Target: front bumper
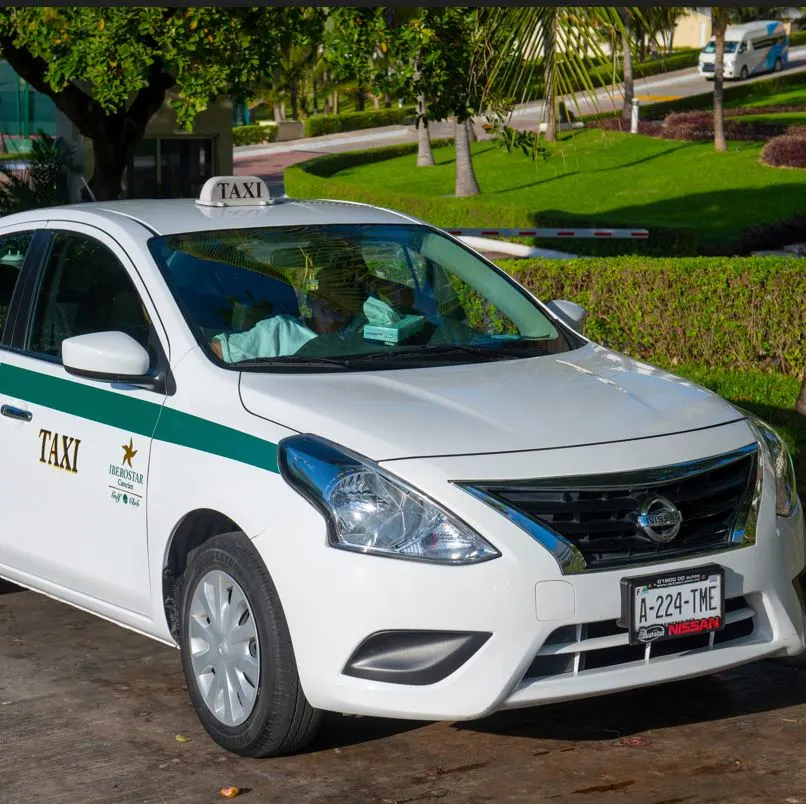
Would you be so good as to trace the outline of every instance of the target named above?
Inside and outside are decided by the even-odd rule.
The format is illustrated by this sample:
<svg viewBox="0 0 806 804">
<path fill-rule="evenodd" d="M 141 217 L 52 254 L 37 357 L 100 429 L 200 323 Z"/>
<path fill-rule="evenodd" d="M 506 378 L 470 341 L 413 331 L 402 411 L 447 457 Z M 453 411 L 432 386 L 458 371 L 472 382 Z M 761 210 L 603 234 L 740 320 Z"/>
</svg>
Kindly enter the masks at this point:
<svg viewBox="0 0 806 804">
<path fill-rule="evenodd" d="M 326 530 L 320 514 L 293 492 L 273 528 L 254 539 L 274 578 L 288 621 L 303 689 L 313 707 L 345 713 L 417 719 L 471 720 L 499 710 L 595 695 L 705 674 L 766 657 L 796 655 L 804 649 L 804 610 L 795 582 L 804 570 L 804 521 L 801 507 L 787 520 L 775 517 L 771 468 L 766 465 L 756 544 L 700 557 L 616 570 L 563 576 L 552 556 L 514 524 L 448 481 L 486 478 L 515 478 L 643 468 L 718 454 L 747 445 L 753 438 L 744 421 L 695 433 L 574 449 L 390 462 L 384 466 L 447 506 L 501 550 L 501 557 L 476 566 L 450 567 L 355 554 L 326 547 Z M 613 623 L 620 615 L 621 578 L 699 566 L 715 562 L 725 568 L 726 597 L 733 608 L 719 642 L 694 645 L 688 638 L 658 644 L 637 656 Z M 419 631 L 490 634 L 456 669 L 434 683 L 393 683 L 344 673 L 356 650 L 376 632 Z"/>
</svg>

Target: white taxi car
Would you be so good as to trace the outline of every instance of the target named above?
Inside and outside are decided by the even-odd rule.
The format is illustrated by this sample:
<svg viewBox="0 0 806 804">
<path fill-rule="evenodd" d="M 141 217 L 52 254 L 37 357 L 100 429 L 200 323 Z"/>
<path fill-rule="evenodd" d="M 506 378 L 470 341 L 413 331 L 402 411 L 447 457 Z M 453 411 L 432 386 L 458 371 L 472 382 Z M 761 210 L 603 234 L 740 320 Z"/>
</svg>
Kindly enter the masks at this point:
<svg viewBox="0 0 806 804">
<path fill-rule="evenodd" d="M 265 756 L 298 750 L 314 736 L 322 711 L 416 719 L 473 719 L 500 710 L 588 696 L 704 674 L 766 657 L 793 656 L 804 649 L 804 519 L 787 450 L 771 428 L 701 387 L 598 345 L 581 335 L 584 311 L 568 301 L 544 305 L 495 266 L 451 236 L 402 214 L 353 202 L 269 200 L 266 185 L 254 177 L 215 177 L 196 199 L 94 203 L 31 211 L 0 219 L 2 496 L 0 576 L 179 648 L 190 696 L 206 731 L 222 746 L 241 755 Z"/>
</svg>

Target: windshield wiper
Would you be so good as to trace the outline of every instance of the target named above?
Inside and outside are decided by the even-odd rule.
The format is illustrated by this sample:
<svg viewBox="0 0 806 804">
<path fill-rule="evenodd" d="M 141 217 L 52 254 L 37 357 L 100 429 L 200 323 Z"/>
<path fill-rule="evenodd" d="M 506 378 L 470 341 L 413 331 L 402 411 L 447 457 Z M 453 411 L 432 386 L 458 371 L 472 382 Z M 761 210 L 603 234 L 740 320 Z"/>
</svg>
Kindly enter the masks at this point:
<svg viewBox="0 0 806 804">
<path fill-rule="evenodd" d="M 326 358 L 311 356 L 310 357 L 290 355 L 285 355 L 272 358 L 254 358 L 238 361 L 232 365 L 239 366 L 270 366 L 277 367 L 281 366 L 288 367 L 307 367 L 330 366 L 341 368 L 351 368 L 351 362 L 345 359 Z"/>
<path fill-rule="evenodd" d="M 480 356 L 494 360 L 529 356 L 520 351 L 516 352 L 495 347 L 491 348 L 470 345 L 448 344 L 434 344 L 380 352 L 374 352 L 363 355 L 351 355 L 351 360 L 358 362 L 381 361 L 386 360 L 393 361 L 400 358 L 407 359 L 413 359 L 446 356 L 462 354 L 470 354 Z"/>
</svg>

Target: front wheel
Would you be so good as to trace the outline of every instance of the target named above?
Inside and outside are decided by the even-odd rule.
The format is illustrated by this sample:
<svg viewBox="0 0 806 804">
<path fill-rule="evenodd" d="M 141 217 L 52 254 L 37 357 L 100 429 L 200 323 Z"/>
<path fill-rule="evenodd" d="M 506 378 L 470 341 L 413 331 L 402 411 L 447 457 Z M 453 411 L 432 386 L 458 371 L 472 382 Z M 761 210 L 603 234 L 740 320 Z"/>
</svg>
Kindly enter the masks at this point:
<svg viewBox="0 0 806 804">
<path fill-rule="evenodd" d="M 774 72 L 779 72 L 783 69 L 783 65 L 782 61 L 779 57 L 775 62 L 774 68 Z"/>
<path fill-rule="evenodd" d="M 259 555 L 243 533 L 218 535 L 202 545 L 191 559 L 182 581 L 180 646 L 183 669 L 191 700 L 202 723 L 214 741 L 226 749 L 242 756 L 263 757 L 291 753 L 304 747 L 315 736 L 322 714 L 311 707 L 301 689 L 288 628 L 276 589 Z"/>
<path fill-rule="evenodd" d="M 745 79 L 746 81 L 749 76 L 749 72 L 747 66 L 743 66 L 740 72 L 740 79 L 744 81 Z"/>
</svg>

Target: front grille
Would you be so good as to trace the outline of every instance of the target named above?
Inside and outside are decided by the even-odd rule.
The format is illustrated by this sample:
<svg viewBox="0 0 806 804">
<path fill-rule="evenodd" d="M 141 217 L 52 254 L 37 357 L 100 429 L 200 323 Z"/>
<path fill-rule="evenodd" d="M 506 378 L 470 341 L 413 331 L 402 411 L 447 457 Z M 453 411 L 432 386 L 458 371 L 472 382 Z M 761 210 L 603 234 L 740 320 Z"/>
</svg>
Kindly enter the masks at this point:
<svg viewBox="0 0 806 804">
<path fill-rule="evenodd" d="M 702 66 L 702 71 L 704 72 L 711 73 L 715 71 L 715 67 L 713 63 L 703 63 Z"/>
<path fill-rule="evenodd" d="M 756 612 L 744 596 L 725 600 L 725 627 L 719 632 L 694 635 L 640 645 L 630 645 L 627 629 L 619 626 L 616 620 L 600 621 L 559 627 L 548 637 L 522 679 L 530 682 L 538 679 L 604 669 L 632 662 L 648 663 L 663 656 L 677 656 L 694 651 L 712 650 L 733 645 L 739 640 L 754 636 Z"/>
<path fill-rule="evenodd" d="M 536 523 L 549 531 L 584 561 L 584 569 L 611 569 L 717 551 L 731 546 L 734 533 L 744 525 L 757 476 L 757 446 L 701 462 L 619 474 L 473 484 L 467 489 L 516 513 L 522 521 Z M 669 542 L 659 542 L 637 523 L 643 504 L 658 497 L 665 498 L 676 506 L 682 516 L 679 532 Z"/>
</svg>

